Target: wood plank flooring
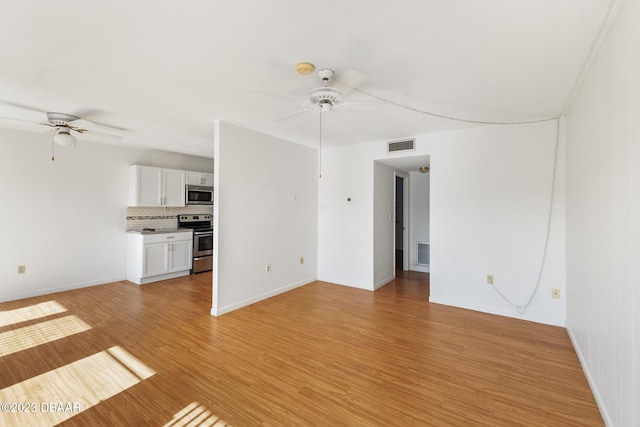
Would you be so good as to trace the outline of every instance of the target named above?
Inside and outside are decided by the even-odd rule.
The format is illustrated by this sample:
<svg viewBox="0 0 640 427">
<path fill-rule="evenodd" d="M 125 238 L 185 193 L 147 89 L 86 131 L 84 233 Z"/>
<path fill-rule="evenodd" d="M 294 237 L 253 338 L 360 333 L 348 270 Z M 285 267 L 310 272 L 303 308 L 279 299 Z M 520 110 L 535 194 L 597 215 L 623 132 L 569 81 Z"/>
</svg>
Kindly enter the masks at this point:
<svg viewBox="0 0 640 427">
<path fill-rule="evenodd" d="M 16 351 L 6 351 L 0 359 L 0 400 L 41 403 L 37 393 L 56 386 L 56 381 L 64 381 L 58 396 L 62 403 L 81 403 L 82 410 L 51 418 L 22 414 L 20 421 L 0 412 L 0 425 L 29 425 L 97 426 L 190 425 L 277 426 L 333 425 L 356 426 L 447 426 L 469 425 L 514 426 L 602 426 L 602 420 L 565 329 L 428 303 L 428 274 L 411 272 L 374 292 L 317 282 L 217 318 L 211 316 L 211 274 L 207 273 L 141 286 L 122 282 L 0 304 L 0 346 L 9 347 L 19 328 L 32 327 L 72 315 L 90 329 L 74 329 L 67 336 L 35 334 L 31 347 L 23 336 Z M 110 381 L 99 371 L 120 372 L 123 367 L 132 374 L 124 380 Z M 91 360 L 91 372 L 73 371 L 73 367 L 87 366 Z M 114 348 L 126 356 L 111 357 Z M 106 396 L 91 400 L 86 396 Z"/>
</svg>

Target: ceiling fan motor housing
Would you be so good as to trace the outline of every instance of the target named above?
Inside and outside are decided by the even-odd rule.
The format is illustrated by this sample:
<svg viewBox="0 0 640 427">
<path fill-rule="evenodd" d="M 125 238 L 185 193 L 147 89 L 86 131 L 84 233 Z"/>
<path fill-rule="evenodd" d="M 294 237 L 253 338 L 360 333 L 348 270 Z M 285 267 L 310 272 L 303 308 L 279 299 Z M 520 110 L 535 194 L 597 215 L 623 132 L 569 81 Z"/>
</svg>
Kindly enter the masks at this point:
<svg viewBox="0 0 640 427">
<path fill-rule="evenodd" d="M 334 88 L 330 87 L 322 87 L 314 89 L 310 92 L 310 101 L 312 105 L 321 107 L 324 105 L 329 104 L 333 106 L 340 102 L 341 95 L 340 91 Z"/>
<path fill-rule="evenodd" d="M 68 123 L 79 119 L 79 117 L 69 114 L 62 113 L 48 112 L 47 114 L 47 118 L 50 124 L 54 126 L 67 126 Z"/>
</svg>

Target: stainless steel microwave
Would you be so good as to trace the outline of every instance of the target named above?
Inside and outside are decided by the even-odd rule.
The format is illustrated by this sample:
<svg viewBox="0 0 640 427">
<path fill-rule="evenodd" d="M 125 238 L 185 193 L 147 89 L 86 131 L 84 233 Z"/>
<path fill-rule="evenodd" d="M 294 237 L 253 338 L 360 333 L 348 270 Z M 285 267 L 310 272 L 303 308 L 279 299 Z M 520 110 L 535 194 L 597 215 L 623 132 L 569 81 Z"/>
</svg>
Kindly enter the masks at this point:
<svg viewBox="0 0 640 427">
<path fill-rule="evenodd" d="M 213 205 L 213 187 L 206 186 L 190 185 L 186 185 L 185 198 L 185 205 Z"/>
</svg>

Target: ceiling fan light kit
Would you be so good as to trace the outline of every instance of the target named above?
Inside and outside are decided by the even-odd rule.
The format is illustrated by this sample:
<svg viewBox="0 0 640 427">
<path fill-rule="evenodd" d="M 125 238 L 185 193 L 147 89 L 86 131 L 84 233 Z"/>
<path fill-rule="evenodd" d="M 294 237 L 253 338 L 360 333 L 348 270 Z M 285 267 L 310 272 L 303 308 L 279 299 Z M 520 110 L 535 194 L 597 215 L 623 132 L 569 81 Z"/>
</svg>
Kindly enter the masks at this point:
<svg viewBox="0 0 640 427">
<path fill-rule="evenodd" d="M 73 145 L 75 148 L 76 137 L 72 132 L 82 135 L 86 135 L 103 138 L 118 140 L 122 138 L 121 136 L 87 129 L 83 127 L 94 125 L 90 121 L 82 119 L 79 117 L 71 114 L 54 112 L 46 112 L 47 122 L 37 122 L 15 118 L 3 117 L 3 119 L 8 119 L 23 123 L 29 123 L 38 126 L 48 126 L 53 132 L 52 143 L 67 146 Z M 53 152 L 52 154 L 52 160 L 54 160 Z"/>
<path fill-rule="evenodd" d="M 72 135 L 68 129 L 61 128 L 56 131 L 53 137 L 53 141 L 58 144 L 64 146 L 69 146 L 75 144 L 76 138 Z"/>
</svg>

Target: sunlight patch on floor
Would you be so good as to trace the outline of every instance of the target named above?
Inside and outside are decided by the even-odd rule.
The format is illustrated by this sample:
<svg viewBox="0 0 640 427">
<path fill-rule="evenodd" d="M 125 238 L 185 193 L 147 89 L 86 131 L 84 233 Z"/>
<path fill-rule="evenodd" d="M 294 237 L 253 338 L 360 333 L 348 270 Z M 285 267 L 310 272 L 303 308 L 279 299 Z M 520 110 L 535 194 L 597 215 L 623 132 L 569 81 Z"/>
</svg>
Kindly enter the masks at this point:
<svg viewBox="0 0 640 427">
<path fill-rule="evenodd" d="M 0 413 L 0 425 L 13 426 L 53 426 L 76 415 L 142 381 L 155 373 L 141 362 L 121 348 L 117 346 L 109 349 L 0 390 L 0 401 L 3 405 L 3 409 Z M 7 403 L 18 402 L 23 406 L 7 406 Z"/>
<path fill-rule="evenodd" d="M 208 427 L 212 426 L 217 427 L 231 427 L 227 423 L 214 415 L 205 407 L 197 402 L 193 402 L 178 412 L 173 416 L 172 420 L 165 424 L 164 427 L 181 427 L 185 426 L 202 427 Z"/>
<path fill-rule="evenodd" d="M 0 312 L 0 327 L 3 327 L 18 323 L 36 319 L 67 311 L 67 309 L 56 301 L 49 301 L 47 302 L 41 303 L 30 306 L 8 311 L 4 311 Z"/>
<path fill-rule="evenodd" d="M 15 329 L 0 333 L 0 357 L 27 349 L 76 334 L 91 329 L 91 327 L 75 315 L 71 315 L 62 317 Z"/>
<path fill-rule="evenodd" d="M 107 352 L 121 364 L 126 367 L 135 375 L 141 380 L 145 380 L 155 374 L 155 371 L 154 371 L 142 363 L 137 359 L 120 347 L 118 345 L 107 350 Z"/>
</svg>

